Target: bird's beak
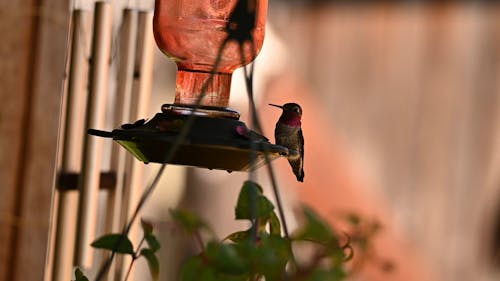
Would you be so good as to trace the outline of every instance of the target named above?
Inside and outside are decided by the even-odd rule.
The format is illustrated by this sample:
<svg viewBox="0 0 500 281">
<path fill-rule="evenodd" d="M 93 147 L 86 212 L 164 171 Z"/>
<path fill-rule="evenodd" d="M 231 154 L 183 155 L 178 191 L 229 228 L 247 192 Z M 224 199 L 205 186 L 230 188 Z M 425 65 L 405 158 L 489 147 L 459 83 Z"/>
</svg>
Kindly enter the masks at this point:
<svg viewBox="0 0 500 281">
<path fill-rule="evenodd" d="M 277 107 L 283 109 L 283 106 L 278 105 L 274 104 L 268 104 L 271 106 Z"/>
</svg>

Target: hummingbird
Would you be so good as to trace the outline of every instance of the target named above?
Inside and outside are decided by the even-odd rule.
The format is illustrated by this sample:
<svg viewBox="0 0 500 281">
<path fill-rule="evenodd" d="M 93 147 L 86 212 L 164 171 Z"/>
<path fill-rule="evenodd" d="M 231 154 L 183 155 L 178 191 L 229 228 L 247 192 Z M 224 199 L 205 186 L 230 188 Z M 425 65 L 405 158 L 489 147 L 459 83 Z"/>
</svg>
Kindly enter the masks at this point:
<svg viewBox="0 0 500 281">
<path fill-rule="evenodd" d="M 268 104 L 277 107 L 283 110 L 275 128 L 275 136 L 276 144 L 286 147 L 291 151 L 288 157 L 288 161 L 298 181 L 303 182 L 304 174 L 303 166 L 304 160 L 304 141 L 301 124 L 302 109 L 297 103 L 287 103 L 282 106 L 274 104 Z"/>
</svg>

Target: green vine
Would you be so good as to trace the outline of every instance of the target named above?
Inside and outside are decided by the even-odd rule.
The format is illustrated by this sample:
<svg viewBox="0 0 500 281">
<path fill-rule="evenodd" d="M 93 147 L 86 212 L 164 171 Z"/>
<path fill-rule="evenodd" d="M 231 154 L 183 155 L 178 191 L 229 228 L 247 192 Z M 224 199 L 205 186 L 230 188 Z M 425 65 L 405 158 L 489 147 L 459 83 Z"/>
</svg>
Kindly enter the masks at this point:
<svg viewBox="0 0 500 281">
<path fill-rule="evenodd" d="M 141 224 L 143 232 L 143 236 L 135 251 L 133 245 L 129 238 L 121 233 L 111 234 L 107 234 L 94 241 L 91 245 L 94 248 L 106 250 L 120 254 L 131 256 L 132 260 L 129 266 L 125 277 L 124 278 L 125 281 L 130 277 L 131 270 L 136 260 L 142 257 L 146 259 L 150 272 L 151 276 L 153 280 L 158 280 L 159 274 L 159 262 L 156 253 L 160 248 L 160 244 L 153 232 L 153 225 L 145 220 L 141 220 Z M 75 271 L 76 281 L 83 281 L 88 280 L 78 268 Z M 143 246 L 145 241 L 147 246 Z"/>
<path fill-rule="evenodd" d="M 180 281 L 255 281 L 259 280 L 274 281 L 288 280 L 293 281 L 343 281 L 355 270 L 359 270 L 359 266 L 354 265 L 346 266 L 356 253 L 358 260 L 374 259 L 372 244 L 373 237 L 381 227 L 378 223 L 368 222 L 353 214 L 348 215 L 346 220 L 349 226 L 350 234 L 340 234 L 309 207 L 303 206 L 300 213 L 302 220 L 301 226 L 287 237 L 282 232 L 282 227 L 274 205 L 264 194 L 261 186 L 251 181 L 245 181 L 240 191 L 234 212 L 236 220 L 247 220 L 251 223 L 249 228 L 232 233 L 219 240 L 208 224 L 192 211 L 179 209 L 169 211 L 176 224 L 198 244 L 200 252 L 184 261 L 180 271 Z M 128 280 L 130 270 L 138 258 L 146 258 L 153 281 L 158 279 L 160 267 L 156 253 L 161 247 L 154 234 L 152 224 L 141 220 L 143 236 L 135 251 L 131 241 L 121 233 L 104 235 L 92 243 L 92 247 L 133 257 L 124 280 Z M 89 281 L 79 269 L 75 269 L 76 281 Z M 202 237 L 211 237 L 205 243 Z M 387 261 L 382 265 L 387 267 Z"/>
<path fill-rule="evenodd" d="M 273 204 L 263 195 L 262 188 L 256 183 L 247 180 L 241 189 L 235 210 L 235 219 L 240 220 L 250 220 L 251 228 L 235 232 L 220 240 L 212 235 L 211 240 L 206 243 L 195 237 L 201 237 L 201 233 L 206 231 L 213 232 L 196 214 L 185 210 L 176 210 L 171 212 L 174 219 L 180 226 L 200 244 L 201 250 L 199 254 L 189 258 L 183 264 L 180 274 L 180 280 L 185 281 L 203 280 L 210 281 L 220 280 L 224 281 L 283 280 L 343 280 L 348 275 L 344 265 L 353 255 L 352 248 L 349 243 L 341 244 L 339 238 L 323 219 L 318 216 L 311 208 L 302 207 L 302 214 L 305 220 L 303 225 L 288 238 L 282 236 L 281 226 Z M 314 252 L 310 258 L 306 260 L 297 261 L 294 252 L 297 247 L 312 247 Z M 252 193 L 256 193 L 256 217 L 252 216 L 252 210 L 250 206 Z"/>
</svg>

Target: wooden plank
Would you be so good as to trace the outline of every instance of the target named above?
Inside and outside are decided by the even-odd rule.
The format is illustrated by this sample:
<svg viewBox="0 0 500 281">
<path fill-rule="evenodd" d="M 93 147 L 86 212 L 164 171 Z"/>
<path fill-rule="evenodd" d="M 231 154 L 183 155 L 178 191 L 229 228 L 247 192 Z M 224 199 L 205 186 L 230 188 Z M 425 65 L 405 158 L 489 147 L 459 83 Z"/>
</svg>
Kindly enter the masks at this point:
<svg viewBox="0 0 500 281">
<path fill-rule="evenodd" d="M 16 197 L 19 185 L 19 180 L 23 169 L 20 158 L 22 154 L 23 144 L 26 138 L 23 134 L 23 116 L 26 110 L 29 92 L 28 80 L 30 76 L 31 48 L 32 43 L 34 18 L 24 10 L 32 1 L 26 0 L 7 3 L 2 3 L 0 7 L 0 33 L 2 34 L 4 43 L 0 45 L 0 79 L 2 87 L 0 89 L 0 135 L 0 172 L 0 178 L 2 185 L 0 192 L 0 279 L 9 280 L 9 270 L 12 264 L 11 259 L 13 232 L 15 226 L 20 221 L 15 211 L 16 205 Z M 15 31 L 10 27 L 16 26 Z"/>
<path fill-rule="evenodd" d="M 96 235 L 98 208 L 99 178 L 101 167 L 102 147 L 103 139 L 88 135 L 86 135 L 84 141 L 81 168 L 82 172 L 79 185 L 80 195 L 79 194 L 78 215 L 77 234 L 75 254 L 76 265 L 86 269 L 91 267 L 93 262 L 93 250 L 90 246 Z M 94 128 L 100 128 L 104 127 L 105 108 L 107 99 L 109 64 L 111 46 L 112 26 L 112 15 L 111 4 L 107 2 L 96 2 L 95 7 L 92 46 L 92 59 L 91 68 L 89 74 L 89 88 L 86 118 L 85 129 Z"/>
<path fill-rule="evenodd" d="M 132 95 L 130 105 L 130 120 L 136 120 L 147 117 L 150 103 L 150 98 L 152 78 L 154 42 L 153 34 L 150 25 L 152 21 L 152 13 L 148 11 L 141 11 L 138 16 L 137 41 L 134 68 L 135 75 L 132 87 Z M 122 209 L 120 221 L 121 225 L 126 225 L 130 220 L 140 199 L 142 191 L 144 188 L 144 164 L 136 159 L 131 154 L 127 154 L 125 158 L 125 171 L 126 176 L 124 180 Z M 130 261 L 129 257 L 120 257 L 117 261 L 117 274 L 118 278 L 123 278 L 126 273 L 126 266 Z M 130 229 L 129 237 L 134 244 L 138 242 L 140 229 L 137 219 Z"/>
<path fill-rule="evenodd" d="M 34 1 L 16 1 L 1 5 L 0 29 L 7 44 L 3 44 L 0 50 L 2 61 L 1 79 L 2 79 L 0 127 L 1 140 L 0 165 L 0 179 L 2 183 L 0 204 L 0 280 L 43 280 L 48 240 L 57 140 L 61 88 L 64 75 L 64 67 L 67 27 L 67 2 L 59 0 L 45 0 L 34 3 Z M 50 66 L 51 71 L 46 71 L 46 66 Z"/>
<path fill-rule="evenodd" d="M 89 27 L 89 12 L 82 10 L 74 10 L 72 17 L 71 61 L 69 63 L 69 73 L 65 107 L 64 123 L 60 147 L 61 157 L 61 165 L 57 181 L 57 209 L 54 209 L 56 225 L 54 229 L 55 235 L 53 246 L 53 261 L 52 265 L 53 272 L 49 280 L 64 281 L 72 276 L 73 261 L 76 232 L 77 209 L 78 195 L 77 187 L 81 161 L 81 150 L 84 133 L 84 110 L 86 103 L 86 96 L 89 48 L 88 44 L 90 40 Z M 74 173 L 74 180 L 65 183 L 64 177 L 60 177 L 60 173 Z M 73 188 L 76 190 L 59 190 L 64 186 L 69 189 Z"/>
<path fill-rule="evenodd" d="M 120 31 L 119 60 L 120 64 L 118 68 L 117 79 L 117 85 L 114 118 L 114 122 L 113 126 L 117 127 L 124 123 L 132 122 L 129 118 L 133 85 L 134 64 L 135 60 L 137 46 L 138 10 L 128 8 L 123 10 L 121 27 Z M 114 189 L 108 191 L 108 197 L 106 215 L 107 213 L 105 233 L 116 233 L 121 231 L 123 226 L 121 224 L 122 208 L 125 173 L 126 151 L 117 143 L 113 143 L 111 152 L 110 167 L 117 175 L 117 183 Z M 121 262 L 112 263 L 107 276 L 108 280 L 115 280 L 115 266 Z M 109 253 L 102 253 L 104 262 L 110 257 Z M 121 268 L 117 272 L 122 272 L 125 270 Z"/>
<path fill-rule="evenodd" d="M 36 27 L 33 42 L 30 46 L 34 57 L 32 67 L 31 87 L 29 111 L 24 118 L 28 120 L 24 127 L 28 135 L 26 139 L 24 156 L 21 160 L 23 164 L 23 179 L 20 185 L 21 189 L 17 191 L 20 197 L 18 209 L 21 222 L 17 232 L 17 241 L 13 245 L 16 254 L 12 257 L 13 263 L 11 280 L 43 280 L 48 246 L 51 214 L 51 207 L 56 166 L 56 156 L 63 81 L 65 77 L 65 70 L 69 16 L 69 2 L 61 0 L 45 0 L 40 2 L 33 15 L 36 22 Z"/>
</svg>

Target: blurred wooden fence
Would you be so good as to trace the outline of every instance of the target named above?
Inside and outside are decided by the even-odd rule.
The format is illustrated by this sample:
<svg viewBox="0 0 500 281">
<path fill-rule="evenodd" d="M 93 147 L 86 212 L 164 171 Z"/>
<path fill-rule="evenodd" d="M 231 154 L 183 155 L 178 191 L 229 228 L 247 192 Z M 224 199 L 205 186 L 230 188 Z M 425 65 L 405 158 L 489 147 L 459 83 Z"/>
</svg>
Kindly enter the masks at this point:
<svg viewBox="0 0 500 281">
<path fill-rule="evenodd" d="M 43 280 L 45 270 L 51 217 L 51 206 L 54 189 L 53 185 L 56 168 L 56 153 L 62 93 L 62 80 L 64 76 L 69 18 L 69 1 L 55 0 L 38 1 L 38 6 L 33 1 L 21 0 L 19 1 L 3 1 L 0 5 L 0 32 L 2 39 L 0 46 L 0 207 L 0 280 Z"/>
<path fill-rule="evenodd" d="M 500 185 L 500 10 L 498 5 L 472 3 L 436 5 L 402 4 L 330 5 L 317 8 L 272 9 L 270 17 L 295 57 L 291 63 L 306 77 L 325 106 L 314 110 L 331 118 L 332 126 L 349 145 L 350 151 L 360 166 L 371 178 L 377 191 L 386 197 L 395 215 L 397 224 L 422 251 L 443 280 L 498 280 L 498 269 L 494 269 L 488 257 L 495 238 L 492 225 L 499 211 Z M 69 18 L 68 2 L 56 0 L 40 1 L 55 9 L 39 10 L 20 9 L 30 5 L 32 1 L 19 1 L 11 6 L 1 5 L 0 30 L 6 44 L 1 46 L 0 161 L 0 280 L 40 280 L 46 270 L 51 206 L 53 194 L 60 107 L 62 100 L 60 79 L 64 69 Z M 39 11 L 49 16 L 39 18 Z M 27 14 L 19 18 L 17 12 Z"/>
<path fill-rule="evenodd" d="M 386 198 L 397 225 L 421 251 L 428 262 L 443 280 L 497 280 L 500 270 L 492 257 L 500 237 L 495 237 L 494 227 L 500 216 L 500 5 L 475 3 L 422 4 L 370 4 L 360 5 L 338 4 L 306 8 L 302 6 L 289 9 L 275 5 L 275 17 L 270 17 L 294 57 L 291 62 L 307 81 L 324 106 L 307 114 L 326 114 L 330 119 L 332 128 L 344 141 L 360 168 L 371 181 L 376 192 Z"/>
<path fill-rule="evenodd" d="M 0 280 L 71 280 L 74 266 L 79 266 L 91 277 L 102 262 L 103 254 L 94 252 L 89 244 L 101 233 L 116 233 L 129 218 L 130 210 L 135 206 L 140 190 L 143 165 L 119 149 L 103 154 L 103 140 L 86 135 L 87 128 L 115 127 L 126 122 L 144 117 L 148 109 L 153 59 L 152 12 L 135 9 L 122 9 L 125 4 L 115 6 L 118 16 L 113 24 L 113 6 L 108 2 L 99 2 L 93 7 L 94 1 L 84 1 L 87 9 L 83 10 L 59 0 L 43 0 L 36 3 L 24 1 L 0 5 L 0 29 L 7 43 L 0 48 L 2 89 L 0 93 L 1 104 L 0 127 L 0 178 L 2 185 L 0 192 Z M 117 86 L 113 94 L 115 104 L 110 108 L 115 120 L 105 120 L 107 91 Z M 113 34 L 113 26 L 120 26 L 123 12 L 123 23 L 120 36 Z M 111 54 L 111 47 L 120 58 L 119 64 Z M 107 192 L 100 192 L 99 187 L 112 188 Z M 111 155 L 111 165 L 103 155 Z M 117 276 L 121 276 L 121 267 L 117 267 Z M 120 69 L 110 74 L 109 68 Z M 106 194 L 107 201 L 98 200 Z M 111 166 L 112 172 L 102 170 Z M 130 234 L 134 240 L 135 229 Z M 100 208 L 99 202 L 106 202 Z"/>
</svg>

